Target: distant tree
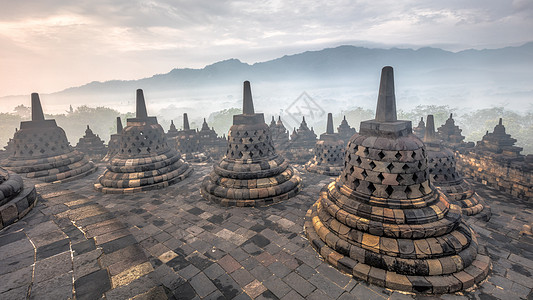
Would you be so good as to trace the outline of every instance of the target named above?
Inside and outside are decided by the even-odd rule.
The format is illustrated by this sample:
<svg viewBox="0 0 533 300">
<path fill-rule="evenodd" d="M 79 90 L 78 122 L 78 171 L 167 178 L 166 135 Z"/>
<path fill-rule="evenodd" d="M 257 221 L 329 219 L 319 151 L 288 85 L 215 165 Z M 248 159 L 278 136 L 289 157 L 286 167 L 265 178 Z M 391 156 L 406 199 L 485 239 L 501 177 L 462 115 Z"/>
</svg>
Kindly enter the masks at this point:
<svg viewBox="0 0 533 300">
<path fill-rule="evenodd" d="M 208 122 L 210 127 L 214 127 L 218 135 L 221 136 L 228 133 L 229 129 L 233 123 L 233 115 L 242 113 L 242 110 L 238 108 L 229 108 L 231 109 L 226 109 L 219 111 L 211 113 L 208 118 Z"/>
<path fill-rule="evenodd" d="M 20 105 L 19 105 L 14 108 L 15 114 L 19 116 L 23 119 L 29 119 L 31 116 L 31 108 L 22 104 Z"/>
</svg>

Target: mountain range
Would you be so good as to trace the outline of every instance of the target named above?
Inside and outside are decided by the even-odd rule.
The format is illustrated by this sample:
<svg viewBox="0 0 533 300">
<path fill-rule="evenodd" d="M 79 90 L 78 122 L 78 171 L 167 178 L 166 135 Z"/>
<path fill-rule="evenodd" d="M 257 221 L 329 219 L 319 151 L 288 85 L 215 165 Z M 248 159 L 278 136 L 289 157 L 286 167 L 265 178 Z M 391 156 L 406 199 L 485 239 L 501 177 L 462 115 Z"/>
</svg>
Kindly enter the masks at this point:
<svg viewBox="0 0 533 300">
<path fill-rule="evenodd" d="M 407 93 L 406 97 L 424 98 L 438 99 L 441 88 L 444 102 L 453 100 L 456 95 L 467 97 L 467 103 L 472 102 L 474 97 L 486 97 L 489 102 L 529 101 L 533 94 L 533 41 L 520 46 L 495 49 L 471 50 L 452 52 L 437 48 L 403 49 L 375 49 L 353 46 L 343 46 L 285 56 L 268 61 L 251 64 L 244 63 L 237 59 L 230 59 L 214 63 L 201 69 L 177 68 L 167 73 L 137 80 L 94 82 L 50 94 L 47 98 L 56 106 L 91 104 L 108 106 L 116 102 L 118 106 L 131 104 L 135 90 L 142 87 L 162 109 L 165 104 L 180 107 L 195 107 L 194 101 L 219 102 L 224 105 L 238 106 L 240 86 L 243 80 L 250 80 L 253 86 L 259 86 L 265 98 L 286 97 L 283 103 L 295 98 L 303 91 L 316 91 L 320 97 L 356 97 L 376 92 L 380 69 L 387 64 L 395 68 L 396 80 Z M 2 99 L 26 103 L 27 96 L 9 96 Z M 342 92 L 334 93 L 335 88 Z"/>
</svg>

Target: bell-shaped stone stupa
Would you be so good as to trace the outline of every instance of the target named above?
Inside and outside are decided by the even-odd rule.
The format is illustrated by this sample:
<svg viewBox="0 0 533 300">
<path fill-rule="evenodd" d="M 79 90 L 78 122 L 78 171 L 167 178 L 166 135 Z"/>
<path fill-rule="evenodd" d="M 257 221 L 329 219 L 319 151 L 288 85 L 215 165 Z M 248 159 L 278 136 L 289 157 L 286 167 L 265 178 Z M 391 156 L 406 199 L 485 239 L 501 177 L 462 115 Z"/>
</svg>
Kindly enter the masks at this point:
<svg viewBox="0 0 533 300">
<path fill-rule="evenodd" d="M 320 135 L 320 139 L 316 142 L 315 149 L 315 155 L 305 166 L 307 171 L 332 176 L 336 176 L 340 174 L 343 169 L 344 159 L 344 142 L 338 133 L 334 133 L 333 128 L 333 118 L 331 113 L 328 113 L 326 133 Z"/>
<path fill-rule="evenodd" d="M 301 180 L 297 171 L 282 157 L 275 152 L 268 125 L 265 123 L 263 113 L 255 113 L 252 98 L 250 83 L 246 80 L 244 84 L 243 107 L 243 114 L 233 115 L 233 124 L 229 130 L 226 155 L 214 168 L 210 175 L 205 177 L 201 187 L 201 194 L 205 198 L 225 206 L 260 206 L 269 205 L 289 198 L 297 194 L 300 188 Z"/>
<path fill-rule="evenodd" d="M 444 192 L 451 203 L 456 204 L 461 207 L 462 213 L 466 215 L 474 215 L 486 221 L 490 220 L 490 209 L 477 193 L 474 190 L 473 186 L 465 181 L 456 169 L 456 162 L 454 154 L 452 151 L 442 146 L 441 141 L 437 139 L 435 132 L 434 119 L 433 115 L 427 115 L 427 126 L 425 132 L 424 142 L 426 146 L 427 157 L 431 183 Z"/>
<path fill-rule="evenodd" d="M 307 213 L 304 229 L 313 247 L 333 266 L 362 280 L 381 286 L 404 291 L 428 293 L 448 293 L 468 289 L 485 278 L 490 268 L 490 258 L 478 253 L 478 244 L 471 228 L 462 221 L 462 215 L 459 207 L 448 202 L 446 196 L 430 185 L 426 152 L 423 142 L 412 133 L 411 121 L 397 120 L 393 73 L 392 67 L 383 67 L 375 119 L 361 122 L 360 131 L 352 137 L 346 149 L 345 166 L 340 176 L 321 191 L 319 199 Z"/>
<path fill-rule="evenodd" d="M 0 168 L 0 230 L 10 225 L 19 220 L 33 208 L 37 202 L 37 194 L 34 185 L 29 185 L 24 183 L 22 177 L 19 175 Z"/>
<path fill-rule="evenodd" d="M 120 137 L 123 129 L 122 123 L 120 117 L 116 117 L 116 123 L 117 133 L 110 136 L 110 138 L 107 149 L 107 153 L 103 159 L 101 160 L 108 162 L 112 158 L 116 156 L 120 151 L 120 147 L 121 143 Z"/>
<path fill-rule="evenodd" d="M 96 170 L 94 163 L 87 160 L 86 156 L 82 153 L 74 149 L 70 145 L 63 129 L 58 127 L 54 119 L 45 119 L 42 108 L 39 96 L 36 92 L 31 95 L 32 115 L 32 121 L 21 121 L 20 128 L 15 134 L 13 140 L 13 151 L 9 157 L 1 164 L 8 169 L 17 173 L 22 174 L 29 178 L 35 178 L 41 181 L 48 182 L 60 182 L 72 180 L 88 175 Z"/>
<path fill-rule="evenodd" d="M 85 154 L 91 159 L 100 160 L 107 154 L 107 150 L 104 144 L 104 141 L 100 139 L 97 135 L 95 135 L 88 125 L 85 131 L 85 135 L 81 138 L 79 140 L 76 146 L 76 149 Z"/>
<path fill-rule="evenodd" d="M 118 154 L 111 159 L 104 174 L 100 176 L 94 186 L 96 190 L 105 193 L 130 193 L 162 188 L 181 181 L 191 174 L 192 170 L 177 152 L 168 146 L 164 130 L 158 123 L 156 117 L 148 117 L 143 92 L 138 88 L 136 100 L 136 117 L 127 119 L 127 125 L 120 133 L 120 149 Z"/>
</svg>

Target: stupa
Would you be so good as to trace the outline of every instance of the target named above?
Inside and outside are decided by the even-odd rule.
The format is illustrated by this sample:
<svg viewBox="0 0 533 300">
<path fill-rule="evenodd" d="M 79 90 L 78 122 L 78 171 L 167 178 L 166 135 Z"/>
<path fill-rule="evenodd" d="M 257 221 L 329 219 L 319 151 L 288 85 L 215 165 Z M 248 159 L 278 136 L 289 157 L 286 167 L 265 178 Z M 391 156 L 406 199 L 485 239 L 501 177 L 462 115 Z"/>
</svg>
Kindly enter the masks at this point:
<svg viewBox="0 0 533 300">
<path fill-rule="evenodd" d="M 85 154 L 91 159 L 97 160 L 101 160 L 106 154 L 107 150 L 104 144 L 104 141 L 100 139 L 97 135 L 95 135 L 88 125 L 85 131 L 85 135 L 81 138 L 79 140 L 76 146 L 76 149 Z"/>
<path fill-rule="evenodd" d="M 282 119 L 281 121 L 281 116 L 278 116 L 278 120 L 276 122 L 273 115 L 272 118 L 271 122 L 269 126 L 272 135 L 272 139 L 277 150 L 280 146 L 287 144 L 289 141 L 289 133 L 288 131 L 283 124 Z"/>
<path fill-rule="evenodd" d="M 72 180 L 90 174 L 96 170 L 94 163 L 87 160 L 84 154 L 72 148 L 69 143 L 63 129 L 58 127 L 54 119 L 49 119 L 45 120 L 39 96 L 36 92 L 31 95 L 32 121 L 21 121 L 20 128 L 15 134 L 13 140 L 13 153 L 1 164 L 7 169 L 31 178 L 35 178 L 41 181 L 48 182 L 59 182 Z"/>
<path fill-rule="evenodd" d="M 423 142 L 413 134 L 410 121 L 397 120 L 393 73 L 392 67 L 383 67 L 375 119 L 361 122 L 360 132 L 352 137 L 346 149 L 345 166 L 340 176 L 321 190 L 319 199 L 307 213 L 304 229 L 311 244 L 330 264 L 340 270 L 372 284 L 403 291 L 426 293 L 450 293 L 470 288 L 485 278 L 490 268 L 489 256 L 478 254 L 478 246 L 474 232 L 462 219 L 460 208 L 448 202 L 447 197 L 430 185 L 426 152 Z"/>
<path fill-rule="evenodd" d="M 10 225 L 19 220 L 29 212 L 34 207 L 37 202 L 37 194 L 34 185 L 29 185 L 24 183 L 22 177 L 16 173 L 10 172 L 4 169 L 0 168 L 0 230 Z"/>
<path fill-rule="evenodd" d="M 268 126 L 265 122 L 263 113 L 255 113 L 252 98 L 250 83 L 245 80 L 243 96 L 243 114 L 233 115 L 233 123 L 228 134 L 228 141 L 226 154 L 222 160 L 214 166 L 214 170 L 204 178 L 201 187 L 201 193 L 204 198 L 218 203 L 223 206 L 264 206 L 288 199 L 297 194 L 301 186 L 301 179 L 298 172 L 281 156 L 276 153 Z"/>
<path fill-rule="evenodd" d="M 437 129 L 437 136 L 446 146 L 450 147 L 455 148 L 464 144 L 463 140 L 466 138 L 461 134 L 462 130 L 455 124 L 453 117 L 453 113 L 450 113 L 450 116 L 442 126 Z"/>
<path fill-rule="evenodd" d="M 317 139 L 313 129 L 309 129 L 305 120 L 304 116 L 300 125 L 298 129 L 294 129 L 290 137 L 291 138 L 290 142 L 283 147 L 283 154 L 287 159 L 293 163 L 302 164 L 306 163 L 313 158 L 314 154 L 314 150 Z"/>
<path fill-rule="evenodd" d="M 200 139 L 199 134 L 196 130 L 190 128 L 188 117 L 187 113 L 183 113 L 183 128 L 177 132 L 177 135 L 173 138 L 176 144 L 176 148 L 181 155 L 184 156 L 185 160 L 191 162 L 200 162 L 204 161 L 208 159 L 207 155 L 201 151 Z"/>
<path fill-rule="evenodd" d="M 456 161 L 454 153 L 450 150 L 442 146 L 441 141 L 438 140 L 435 133 L 434 119 L 434 115 L 427 115 L 427 126 L 425 132 L 424 142 L 426 146 L 426 150 L 428 159 L 428 165 L 430 177 L 430 182 L 437 187 L 445 194 L 450 202 L 461 207 L 462 213 L 469 216 L 474 215 L 479 218 L 486 221 L 490 220 L 491 212 L 490 208 L 486 203 L 475 191 L 472 185 L 466 182 L 456 170 Z"/>
<path fill-rule="evenodd" d="M 425 135 L 426 125 L 423 119 L 423 117 L 421 117 L 420 122 L 419 120 L 418 126 L 413 128 L 413 133 L 418 137 L 421 139 L 423 139 Z"/>
<path fill-rule="evenodd" d="M 138 89 L 136 95 L 136 117 L 127 119 L 127 125 L 120 133 L 120 149 L 118 154 L 111 159 L 104 174 L 99 177 L 94 185 L 95 189 L 104 193 L 131 193 L 163 188 L 181 181 L 190 175 L 192 169 L 180 156 L 177 151 L 169 147 L 163 128 L 158 123 L 156 117 L 149 117 L 147 113 L 143 91 Z"/>
<path fill-rule="evenodd" d="M 314 156 L 305 166 L 307 171 L 330 176 L 336 176 L 340 174 L 343 169 L 344 157 L 344 141 L 340 139 L 339 134 L 334 133 L 333 124 L 333 118 L 331 113 L 328 113 L 326 133 L 320 135 L 320 139 L 316 142 Z"/>
<path fill-rule="evenodd" d="M 502 123 L 502 118 L 500 118 L 498 125 L 496 125 L 492 133 L 487 132 L 483 137 L 481 141 L 478 141 L 474 151 L 479 152 L 483 152 L 488 153 L 495 154 L 501 157 L 511 159 L 520 157 L 520 152 L 524 149 L 520 147 L 514 146 L 517 140 L 511 137 L 511 135 L 506 133 L 505 127 Z"/>
<path fill-rule="evenodd" d="M 341 122 L 341 123 L 337 128 L 338 133 L 340 137 L 345 143 L 345 145 L 346 145 L 352 136 L 356 133 L 356 129 L 350 126 L 346 120 L 346 116 L 344 116 L 342 121 Z"/>
<path fill-rule="evenodd" d="M 219 138 L 214 128 L 210 128 L 205 118 L 204 117 L 201 129 L 199 132 L 200 147 L 207 156 L 217 160 L 222 158 L 225 153 L 227 141 L 223 138 Z"/>
<path fill-rule="evenodd" d="M 120 117 L 116 117 L 116 123 L 117 133 L 110 136 L 110 140 L 109 140 L 107 149 L 107 153 L 103 159 L 101 160 L 108 162 L 120 152 L 121 142 L 120 138 L 123 128 L 122 124 L 121 119 Z"/>
</svg>

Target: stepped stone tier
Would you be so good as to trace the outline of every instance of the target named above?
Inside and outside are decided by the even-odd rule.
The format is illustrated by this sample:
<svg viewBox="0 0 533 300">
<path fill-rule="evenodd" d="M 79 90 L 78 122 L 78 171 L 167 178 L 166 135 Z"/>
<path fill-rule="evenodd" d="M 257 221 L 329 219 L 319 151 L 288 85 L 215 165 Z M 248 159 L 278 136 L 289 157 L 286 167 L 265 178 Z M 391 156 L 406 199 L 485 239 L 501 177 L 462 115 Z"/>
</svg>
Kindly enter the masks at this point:
<svg viewBox="0 0 533 300">
<path fill-rule="evenodd" d="M 269 127 L 271 131 L 272 137 L 273 142 L 275 147 L 278 148 L 283 145 L 287 144 L 289 141 L 289 132 L 284 126 L 280 116 L 278 116 L 278 118 L 277 123 L 275 120 L 273 115 L 272 119 L 270 124 Z"/>
<path fill-rule="evenodd" d="M 106 156 L 101 160 L 108 162 L 120 152 L 121 142 L 120 138 L 123 128 L 122 122 L 120 117 L 117 117 L 116 120 L 117 133 L 116 134 L 112 134 L 109 141 L 107 149 L 107 152 Z"/>
<path fill-rule="evenodd" d="M 214 170 L 204 178 L 201 187 L 201 193 L 204 198 L 218 203 L 223 206 L 264 206 L 288 199 L 297 194 L 301 187 L 301 179 L 297 170 L 290 166 L 284 158 L 276 153 L 269 128 L 265 122 L 263 113 L 255 113 L 252 98 L 250 83 L 245 80 L 243 96 L 243 114 L 233 115 L 233 123 L 228 134 L 227 152 L 223 159 L 214 166 Z"/>
<path fill-rule="evenodd" d="M 37 194 L 34 185 L 25 185 L 21 176 L 15 173 L 6 171 L 8 170 L 0 168 L 0 230 L 10 225 L 19 220 L 29 212 L 34 207 L 37 202 Z"/>
<path fill-rule="evenodd" d="M 138 88 L 136 96 L 136 117 L 127 119 L 127 125 L 120 133 L 120 149 L 118 154 L 111 159 L 104 174 L 99 177 L 94 185 L 95 189 L 104 193 L 131 193 L 163 188 L 183 180 L 191 174 L 192 169 L 180 156 L 177 151 L 168 146 L 167 140 L 163 129 L 158 123 L 156 117 L 148 117 L 143 92 Z"/>
<path fill-rule="evenodd" d="M 459 146 L 464 146 L 464 141 L 465 137 L 461 133 L 462 131 L 455 123 L 452 112 L 450 116 L 442 126 L 437 129 L 438 133 L 437 132 L 437 137 L 442 140 L 444 144 L 450 147 L 455 148 Z"/>
<path fill-rule="evenodd" d="M 99 136 L 94 134 L 88 124 L 84 136 L 80 138 L 76 146 L 76 149 L 85 154 L 92 159 L 100 160 L 107 154 L 107 150 L 104 144 L 104 141 L 99 138 Z"/>
<path fill-rule="evenodd" d="M 225 153 L 227 144 L 227 140 L 224 138 L 219 138 L 217 134 L 214 129 L 215 128 L 210 128 L 204 117 L 201 130 L 199 131 L 200 147 L 208 157 L 215 159 L 221 159 Z"/>
<path fill-rule="evenodd" d="M 313 247 L 333 266 L 362 280 L 392 289 L 414 292 L 431 293 L 449 293 L 470 288 L 485 278 L 490 268 L 489 256 L 478 254 L 478 245 L 474 232 L 462 219 L 460 208 L 448 202 L 446 196 L 434 188 L 429 181 L 426 150 L 422 141 L 413 134 L 410 121 L 397 120 L 392 67 L 383 67 L 375 119 L 361 122 L 360 132 L 352 137 L 346 149 L 345 166 L 341 175 L 322 190 L 318 200 L 307 213 L 304 229 Z"/>
<path fill-rule="evenodd" d="M 421 139 L 423 139 L 425 135 L 426 126 L 424 121 L 422 116 L 418 124 L 418 126 L 413 128 L 413 133 L 418 137 Z"/>
<path fill-rule="evenodd" d="M 201 150 L 199 133 L 195 130 L 190 128 L 188 117 L 187 113 L 183 113 L 183 129 L 178 131 L 176 136 L 172 138 L 176 146 L 176 148 L 181 155 L 183 155 L 186 161 L 201 162 L 207 160 L 208 156 L 204 153 Z"/>
<path fill-rule="evenodd" d="M 304 116 L 298 130 L 294 129 L 290 137 L 291 138 L 290 142 L 283 147 L 283 155 L 290 161 L 294 163 L 300 164 L 304 164 L 314 157 L 314 150 L 317 139 L 313 129 L 308 127 Z"/>
<path fill-rule="evenodd" d="M 427 128 L 426 126 L 424 141 L 426 148 L 430 178 L 431 183 L 440 189 L 447 197 L 450 202 L 461 207 L 462 213 L 469 216 L 474 215 L 483 220 L 488 221 L 491 215 L 490 207 L 485 202 L 475 191 L 472 185 L 466 182 L 456 170 L 456 161 L 454 153 L 450 150 L 442 146 L 441 142 L 436 138 L 433 114 L 427 116 Z"/>
<path fill-rule="evenodd" d="M 5 151 L 5 154 L 11 155 L 13 153 L 14 149 L 14 142 L 13 138 L 9 138 L 9 139 L 6 146 L 4 147 Z M 15 128 L 15 135 L 18 130 L 19 129 Z"/>
<path fill-rule="evenodd" d="M 511 135 L 506 133 L 504 125 L 502 123 L 502 118 L 499 119 L 499 124 L 495 126 L 494 131 L 491 133 L 487 132 L 483 137 L 481 141 L 478 142 L 475 148 L 476 152 L 488 152 L 494 154 L 499 155 L 506 158 L 520 158 L 520 152 L 524 149 L 520 147 L 514 146 L 517 140 L 511 137 Z"/>
<path fill-rule="evenodd" d="M 307 171 L 332 176 L 337 176 L 342 172 L 344 163 L 344 141 L 340 138 L 339 134 L 334 133 L 333 124 L 333 118 L 331 113 L 328 113 L 326 133 L 320 135 L 320 139 L 316 143 L 314 156 L 305 166 Z"/>
<path fill-rule="evenodd" d="M 31 94 L 32 116 L 32 121 L 21 121 L 20 128 L 15 134 L 13 140 L 13 153 L 1 164 L 6 168 L 17 173 L 22 174 L 29 178 L 35 178 L 41 181 L 48 182 L 59 182 L 71 180 L 87 175 L 95 171 L 96 167 L 93 162 L 88 161 L 84 154 L 72 148 L 69 143 L 63 129 L 57 126 L 54 119 L 45 120 L 38 93 Z"/>
<path fill-rule="evenodd" d="M 341 124 L 337 127 L 337 130 L 341 139 L 347 144 L 351 137 L 356 133 L 356 129 L 350 126 L 347 121 L 346 118 L 346 116 L 344 116 L 342 122 L 341 120 Z"/>
</svg>

